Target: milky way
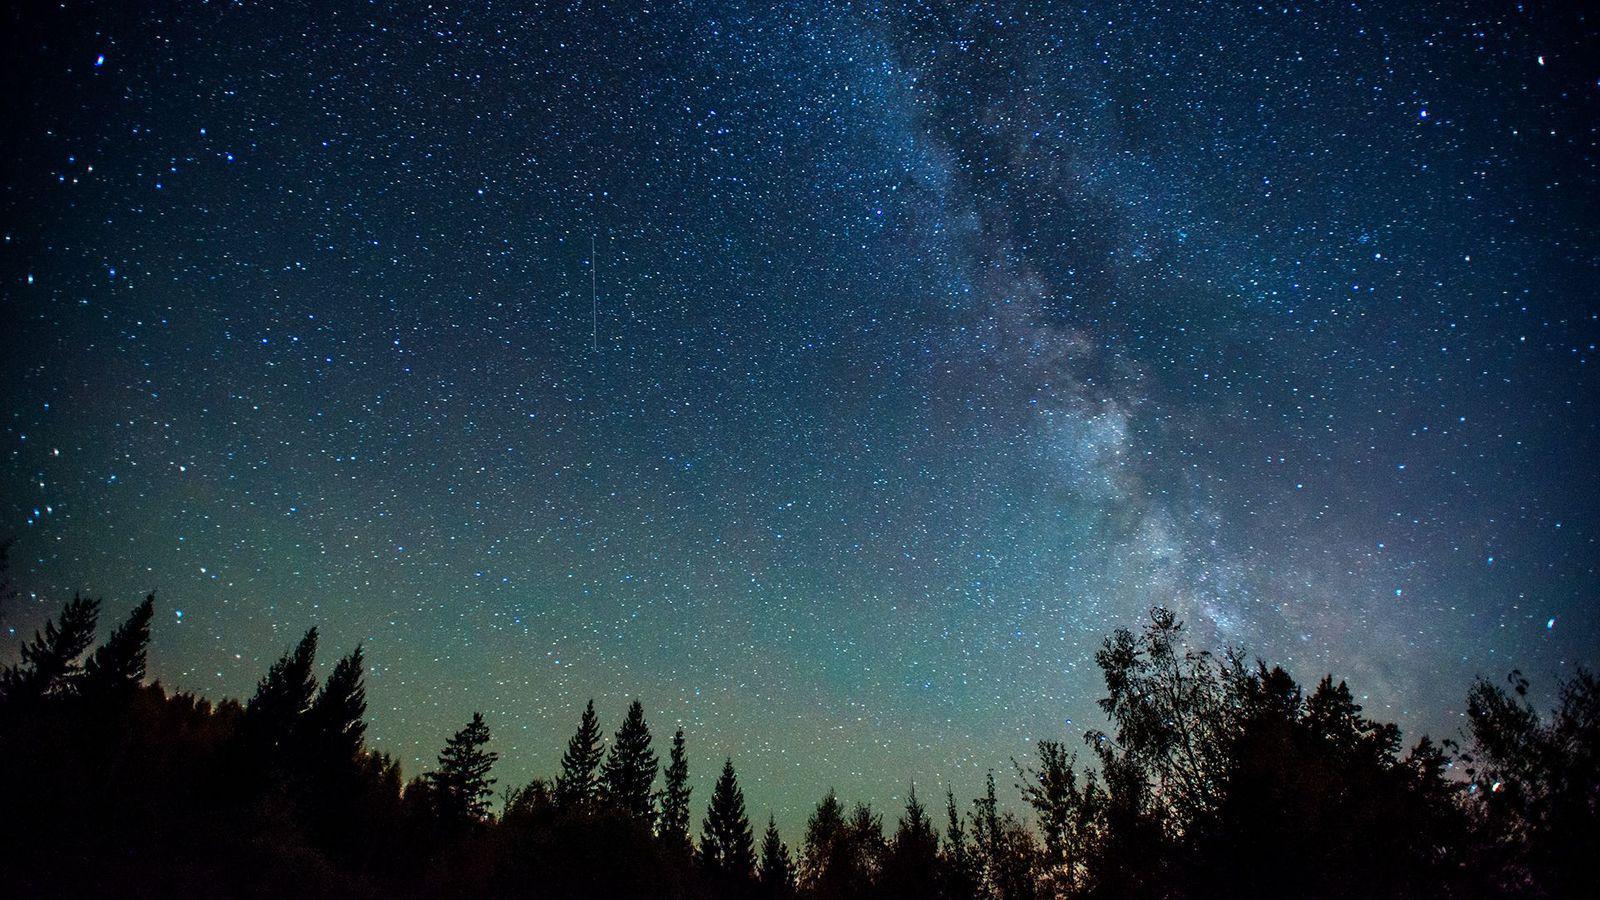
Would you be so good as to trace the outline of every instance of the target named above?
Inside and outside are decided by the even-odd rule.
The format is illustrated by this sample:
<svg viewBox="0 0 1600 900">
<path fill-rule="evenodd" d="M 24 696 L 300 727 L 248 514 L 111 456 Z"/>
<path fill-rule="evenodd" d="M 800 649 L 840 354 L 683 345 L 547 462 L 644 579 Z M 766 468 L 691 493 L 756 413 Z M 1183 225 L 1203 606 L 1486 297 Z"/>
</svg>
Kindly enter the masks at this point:
<svg viewBox="0 0 1600 900">
<path fill-rule="evenodd" d="M 715 759 L 734 756 L 754 809 L 794 828 L 824 790 L 892 805 L 909 783 L 967 793 L 1038 740 L 1098 726 L 1096 645 L 1158 602 L 1180 610 L 1200 643 L 1243 645 L 1306 678 L 1344 674 L 1372 713 L 1439 736 L 1455 732 L 1469 677 L 1521 668 L 1543 686 L 1600 656 L 1596 524 L 1600 34 L 1575 12 L 1494 3 L 1236 5 L 520 4 L 81 4 L 3 14 L 9 82 L 0 284 L 3 396 L 0 514 L 22 595 L 0 618 L 15 637 L 82 588 L 117 614 L 153 588 L 161 604 L 151 670 L 170 686 L 215 696 L 247 694 L 271 660 L 315 624 L 329 656 L 362 641 L 370 661 L 371 738 L 417 772 L 475 708 L 487 714 L 506 785 L 550 773 L 589 696 L 614 728 L 631 696 L 643 699 L 657 734 L 685 727 L 703 799 Z"/>
</svg>

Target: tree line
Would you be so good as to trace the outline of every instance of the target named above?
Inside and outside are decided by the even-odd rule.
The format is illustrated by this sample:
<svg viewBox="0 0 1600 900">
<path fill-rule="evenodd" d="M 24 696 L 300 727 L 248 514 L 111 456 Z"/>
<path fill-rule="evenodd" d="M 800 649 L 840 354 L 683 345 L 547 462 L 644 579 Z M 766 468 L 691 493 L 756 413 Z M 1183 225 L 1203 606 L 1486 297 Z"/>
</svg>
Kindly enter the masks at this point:
<svg viewBox="0 0 1600 900">
<path fill-rule="evenodd" d="M 0 878 L 14 896 L 654 897 L 993 900 L 1088 897 L 1592 897 L 1600 853 L 1600 690 L 1586 670 L 1562 684 L 1555 712 L 1541 716 L 1529 702 L 1526 678 L 1471 684 L 1463 740 L 1402 742 L 1398 727 L 1366 718 L 1346 684 L 1326 677 L 1308 692 L 1282 669 L 1234 652 L 1216 654 L 1188 647 L 1176 615 L 1158 607 L 1138 631 L 1114 631 L 1095 656 L 1104 677 L 1106 730 L 1037 744 L 1035 757 L 1008 770 L 1021 814 L 1004 801 L 994 771 L 977 798 L 924 800 L 912 784 L 902 809 L 886 812 L 827 793 L 809 816 L 800 846 L 789 848 L 773 822 L 751 825 L 733 758 L 725 761 L 699 808 L 680 728 L 660 759 L 643 705 L 635 700 L 608 741 L 590 701 L 553 777 L 497 791 L 490 726 L 477 712 L 445 742 L 432 769 L 405 781 L 395 759 L 365 743 L 364 651 L 356 646 L 319 679 L 315 628 L 270 666 L 248 701 L 211 701 L 146 681 L 146 660 L 156 599 L 151 595 L 95 647 L 101 603 L 76 597 L 21 646 L 18 662 L 0 671 Z"/>
</svg>

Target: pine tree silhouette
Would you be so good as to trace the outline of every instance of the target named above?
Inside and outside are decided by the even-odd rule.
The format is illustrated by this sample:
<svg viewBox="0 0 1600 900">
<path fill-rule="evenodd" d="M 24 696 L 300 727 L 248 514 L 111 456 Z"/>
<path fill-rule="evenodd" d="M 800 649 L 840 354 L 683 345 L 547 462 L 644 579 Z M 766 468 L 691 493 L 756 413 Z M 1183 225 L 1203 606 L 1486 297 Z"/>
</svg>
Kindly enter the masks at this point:
<svg viewBox="0 0 1600 900">
<path fill-rule="evenodd" d="M 402 790 L 398 764 L 365 748 L 363 649 L 341 658 L 318 690 L 314 629 L 269 669 L 246 707 L 142 686 L 155 598 L 149 597 L 91 654 L 98 604 L 79 597 L 23 645 L 20 661 L 0 674 L 0 793 L 10 805 L 0 828 L 0 864 L 18 895 L 105 895 L 132 884 L 232 895 L 294 892 L 310 896 L 573 896 L 741 898 L 1011 900 L 1129 897 L 1588 896 L 1599 839 L 1600 682 L 1584 670 L 1561 687 L 1559 709 L 1544 721 L 1527 701 L 1528 681 L 1514 674 L 1510 690 L 1479 682 L 1467 699 L 1472 751 L 1423 740 L 1402 757 L 1397 727 L 1366 718 L 1348 685 L 1328 676 L 1307 696 L 1283 668 L 1186 650 L 1176 618 L 1158 611 L 1142 636 L 1120 632 L 1101 649 L 1115 738 L 1089 734 L 1094 766 L 1081 769 L 1061 741 L 1041 741 L 1035 768 L 1017 767 L 1020 795 L 1036 815 L 1033 829 L 1004 807 L 991 772 L 966 818 L 947 789 L 943 848 L 913 785 L 891 839 L 870 805 L 846 809 L 831 790 L 810 818 L 798 866 L 770 816 L 757 853 L 732 761 L 727 759 L 705 813 L 697 866 L 688 834 L 690 791 L 683 730 L 674 733 L 654 835 L 649 828 L 656 760 L 641 703 L 633 702 L 606 755 L 591 702 L 563 760 L 564 811 L 544 780 L 508 795 L 503 818 L 488 815 L 496 755 L 481 713 L 447 741 L 436 768 Z M 617 815 L 591 808 L 597 789 Z M 1465 763 L 1466 781 L 1449 774 L 1455 760 Z"/>
<path fill-rule="evenodd" d="M 769 821 L 763 836 L 758 871 L 758 880 L 762 896 L 775 899 L 791 897 L 795 890 L 795 871 L 789 850 L 782 840 L 773 817 L 769 816 Z"/>
<path fill-rule="evenodd" d="M 838 863 L 836 849 L 845 836 L 844 810 L 835 792 L 831 787 L 808 819 L 799 873 L 799 879 L 804 890 L 813 895 L 828 896 L 840 893 L 837 883 L 848 877 Z"/>
<path fill-rule="evenodd" d="M 367 708 L 364 684 L 364 662 L 362 648 L 358 645 L 350 654 L 340 659 L 313 701 L 307 713 L 306 726 L 316 747 L 315 754 L 327 764 L 353 762 L 362 746 L 366 729 L 364 717 Z"/>
<path fill-rule="evenodd" d="M 582 715 L 578 732 L 570 739 L 561 761 L 561 771 L 556 780 L 555 793 L 556 804 L 567 809 L 588 804 L 598 799 L 600 786 L 597 770 L 600 766 L 604 749 L 593 701 L 589 700 Z"/>
<path fill-rule="evenodd" d="M 642 704 L 636 700 L 631 703 L 624 722 L 617 732 L 601 771 L 601 793 L 609 804 L 653 826 L 655 815 L 652 787 L 659 767 L 658 758 L 651 748 L 651 736 L 645 720 Z"/>
<path fill-rule="evenodd" d="M 256 692 L 245 708 L 244 726 L 247 739 L 259 748 L 284 750 L 296 747 L 303 736 L 303 719 L 310 709 L 316 690 L 314 668 L 317 643 L 317 628 L 310 628 L 293 650 L 274 663 L 258 684 Z"/>
<path fill-rule="evenodd" d="M 665 774 L 665 784 L 661 796 L 661 810 L 659 835 L 668 848 L 680 853 L 690 850 L 690 801 L 692 789 L 688 782 L 688 768 L 684 732 L 680 727 L 675 731 Z"/>
<path fill-rule="evenodd" d="M 150 625 L 153 617 L 154 595 L 150 594 L 89 658 L 85 665 L 81 682 L 84 695 L 97 697 L 121 695 L 142 683 L 147 670 L 147 653 L 150 640 Z"/>
<path fill-rule="evenodd" d="M 972 850 L 953 791 L 947 787 L 946 796 L 946 823 L 943 848 L 941 853 L 942 885 L 946 897 L 966 899 L 975 896 L 977 889 L 977 880 Z"/>
<path fill-rule="evenodd" d="M 884 899 L 933 897 L 939 892 L 938 865 L 939 840 L 932 823 L 918 798 L 914 783 L 909 790 L 905 810 L 900 819 L 885 856 L 880 894 Z"/>
<path fill-rule="evenodd" d="M 720 880 L 733 883 L 748 882 L 753 876 L 755 862 L 753 838 L 745 807 L 744 797 L 738 783 L 732 760 L 728 758 L 716 783 L 702 827 L 701 858 L 706 869 Z"/>
<path fill-rule="evenodd" d="M 7 705 L 32 703 L 52 694 L 72 692 L 82 671 L 79 659 L 92 643 L 99 613 L 99 601 L 76 596 L 63 609 L 58 620 L 47 620 L 42 633 L 36 631 L 32 640 L 22 644 L 19 662 L 0 673 L 0 701 Z"/>
<path fill-rule="evenodd" d="M 483 749 L 490 739 L 490 732 L 480 713 L 475 712 L 469 724 L 454 734 L 438 756 L 438 768 L 424 776 L 429 784 L 438 815 L 447 826 L 455 828 L 480 825 L 486 820 L 489 800 L 495 780 L 489 774 L 498 758 L 498 753 Z"/>
</svg>

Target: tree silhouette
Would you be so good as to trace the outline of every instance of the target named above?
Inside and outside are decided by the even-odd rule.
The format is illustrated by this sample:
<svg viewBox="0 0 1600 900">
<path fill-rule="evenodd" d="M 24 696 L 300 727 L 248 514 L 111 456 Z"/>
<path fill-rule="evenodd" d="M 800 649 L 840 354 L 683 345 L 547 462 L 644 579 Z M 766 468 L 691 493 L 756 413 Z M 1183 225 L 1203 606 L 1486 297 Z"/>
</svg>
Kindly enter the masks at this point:
<svg viewBox="0 0 1600 900">
<path fill-rule="evenodd" d="M 490 732 L 480 713 L 474 712 L 471 721 L 449 739 L 438 757 L 438 768 L 426 775 L 437 814 L 446 827 L 456 828 L 481 825 L 485 822 L 494 779 L 488 776 L 499 756 L 483 748 L 490 739 Z"/>
<path fill-rule="evenodd" d="M 687 852 L 690 848 L 689 830 L 690 826 L 690 800 L 692 788 L 688 783 L 688 769 L 684 731 L 680 728 L 675 731 L 665 774 L 665 783 L 661 798 L 661 812 L 659 833 L 666 846 L 678 852 Z"/>
<path fill-rule="evenodd" d="M 875 887 L 880 877 L 887 844 L 883 831 L 882 817 L 867 802 L 858 802 L 853 806 L 851 815 L 847 825 L 848 845 L 853 858 L 851 868 L 860 885 L 870 890 Z"/>
<path fill-rule="evenodd" d="M 1069 752 L 1062 743 L 1048 740 L 1037 744 L 1038 763 L 1036 768 L 1017 767 L 1023 782 L 1020 786 L 1023 798 L 1034 811 L 1043 839 L 1043 876 L 1053 893 L 1072 893 L 1086 886 L 1089 847 L 1102 804 L 1101 792 L 1094 773 L 1087 772 L 1080 786 L 1076 755 Z"/>
<path fill-rule="evenodd" d="M 314 669 L 317 644 L 317 629 L 311 627 L 292 650 L 275 662 L 259 682 L 255 693 L 245 708 L 243 725 L 246 738 L 258 751 L 264 752 L 297 750 L 304 735 L 303 720 L 310 709 L 317 687 Z M 273 760 L 281 765 L 284 760 Z"/>
<path fill-rule="evenodd" d="M 980 885 L 998 900 L 1027 900 L 1035 895 L 1034 870 L 1038 852 L 1031 834 L 1010 812 L 1000 812 L 993 771 L 987 773 L 985 794 L 974 801 L 973 834 Z"/>
<path fill-rule="evenodd" d="M 1398 727 L 1367 717 L 1350 686 L 1328 675 L 1307 692 L 1280 666 L 1186 648 L 1181 622 L 1159 609 L 1140 633 L 1118 632 L 1101 649 L 1110 733 L 1089 733 L 1086 764 L 1057 740 L 1041 740 L 1029 765 L 1013 762 L 1032 828 L 1005 806 L 991 773 L 966 817 L 947 788 L 942 845 L 913 785 L 890 838 L 879 815 L 864 802 L 847 809 L 831 789 L 809 818 L 797 865 L 770 815 L 757 853 L 731 758 L 724 765 L 703 820 L 698 858 L 688 837 L 690 791 L 684 732 L 676 729 L 652 830 L 655 759 L 641 703 L 633 702 L 606 755 L 590 703 L 555 783 L 538 779 L 508 794 L 499 820 L 488 814 L 496 757 L 481 713 L 448 740 L 436 768 L 406 785 L 394 759 L 366 747 L 364 660 L 360 646 L 338 661 L 318 689 L 315 628 L 272 665 L 246 705 L 177 694 L 144 682 L 154 602 L 149 596 L 95 649 L 98 604 L 79 597 L 23 644 L 18 663 L 0 673 L 0 793 L 10 805 L 0 821 L 0 864 L 19 896 L 206 895 L 604 897 L 1010 900 L 1056 898 L 1290 896 L 1309 898 L 1448 896 L 1587 897 L 1600 849 L 1600 686 L 1586 670 L 1564 683 L 1553 715 L 1537 714 L 1519 673 L 1505 687 L 1478 681 L 1468 695 L 1469 751 L 1423 738 L 1403 753 Z"/>
<path fill-rule="evenodd" d="M 1473 747 L 1466 757 L 1480 829 L 1480 857 L 1498 888 L 1522 894 L 1530 886 L 1553 897 L 1586 897 L 1595 883 L 1595 868 L 1600 857 L 1600 683 L 1588 669 L 1581 669 L 1560 688 L 1556 711 L 1546 722 L 1527 700 L 1529 681 L 1515 670 L 1508 679 L 1512 692 L 1480 678 L 1469 691 L 1467 712 Z"/>
<path fill-rule="evenodd" d="M 825 797 L 820 801 L 808 820 L 802 852 L 799 875 L 802 886 L 807 894 L 820 897 L 837 896 L 844 890 L 841 886 L 851 875 L 842 869 L 848 868 L 848 853 L 842 854 L 844 866 L 836 864 L 835 855 L 838 846 L 845 834 L 844 810 L 835 792 L 831 787 Z"/>
<path fill-rule="evenodd" d="M 317 756 L 330 764 L 341 764 L 354 761 L 362 746 L 367 727 L 364 718 L 367 706 L 364 683 L 364 661 L 362 648 L 358 645 L 350 654 L 340 659 L 307 711 L 307 727 L 316 746 Z"/>
<path fill-rule="evenodd" d="M 77 596 L 63 608 L 58 620 L 47 620 L 42 632 L 36 631 L 32 639 L 22 645 L 19 662 L 0 671 L 0 701 L 5 705 L 33 703 L 53 694 L 73 692 L 82 669 L 79 660 L 93 641 L 100 605 L 99 601 Z"/>
<path fill-rule="evenodd" d="M 947 787 L 946 796 L 946 823 L 940 859 L 941 865 L 941 885 L 946 897 L 958 900 L 975 897 L 978 889 L 978 878 L 974 856 L 953 791 Z"/>
<path fill-rule="evenodd" d="M 868 804 L 857 803 L 847 818 L 834 790 L 830 790 L 808 820 L 801 872 L 804 889 L 814 897 L 825 898 L 863 896 L 873 890 L 879 877 L 887 847 L 882 831 L 882 820 Z"/>
<path fill-rule="evenodd" d="M 598 772 L 604 751 L 600 729 L 592 700 L 590 699 L 582 715 L 577 733 L 570 739 L 561 761 L 561 770 L 555 782 L 555 800 L 560 807 L 571 808 L 592 803 L 599 797 L 600 787 Z"/>
<path fill-rule="evenodd" d="M 728 758 L 716 783 L 702 827 L 700 854 L 702 863 L 715 880 L 726 885 L 735 885 L 750 881 L 754 873 L 755 860 L 752 834 L 745 808 L 744 796 L 738 784 L 732 761 Z"/>
<path fill-rule="evenodd" d="M 652 826 L 655 817 L 653 787 L 658 768 L 658 758 L 651 748 L 651 736 L 645 720 L 642 704 L 636 700 L 630 704 L 626 718 L 616 734 L 601 773 L 601 793 L 609 804 Z"/>
<path fill-rule="evenodd" d="M 1216 808 L 1222 784 L 1216 779 L 1217 763 L 1234 737 L 1237 717 L 1229 706 L 1228 680 L 1242 678 L 1243 662 L 1231 656 L 1221 664 L 1209 653 L 1184 647 L 1182 637 L 1183 625 L 1171 611 L 1159 607 L 1151 610 L 1149 623 L 1139 637 L 1119 628 L 1094 656 L 1103 674 L 1108 694 L 1098 704 L 1115 725 L 1115 743 L 1134 765 L 1148 774 L 1176 831 Z"/>
<path fill-rule="evenodd" d="M 939 839 L 932 823 L 918 797 L 913 783 L 909 790 L 904 812 L 890 841 L 884 858 L 879 895 L 888 900 L 936 897 L 941 889 L 938 857 Z"/>
<path fill-rule="evenodd" d="M 763 897 L 776 899 L 792 897 L 795 891 L 795 869 L 789 850 L 782 840 L 774 820 L 771 816 L 762 838 L 758 871 L 758 881 Z"/>
<path fill-rule="evenodd" d="M 128 619 L 111 633 L 105 642 L 91 654 L 84 667 L 82 679 L 82 692 L 88 697 L 124 696 L 143 682 L 147 667 L 147 653 L 150 640 L 150 625 L 153 617 L 154 595 L 150 594 L 131 613 Z"/>
</svg>

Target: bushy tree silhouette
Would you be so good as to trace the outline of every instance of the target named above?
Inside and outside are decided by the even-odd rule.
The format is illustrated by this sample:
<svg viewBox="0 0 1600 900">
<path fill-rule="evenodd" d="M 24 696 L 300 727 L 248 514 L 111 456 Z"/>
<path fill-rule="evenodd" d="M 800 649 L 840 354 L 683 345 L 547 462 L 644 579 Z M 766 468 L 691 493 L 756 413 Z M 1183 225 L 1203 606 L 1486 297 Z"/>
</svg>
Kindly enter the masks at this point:
<svg viewBox="0 0 1600 900">
<path fill-rule="evenodd" d="M 1061 742 L 1045 740 L 1037 744 L 1038 766 L 1025 769 L 1018 764 L 1022 797 L 1034 811 L 1042 839 L 1041 877 L 1049 895 L 1071 895 L 1086 886 L 1088 849 L 1103 802 L 1097 779 L 1091 770 L 1080 777 L 1076 757 Z"/>
<path fill-rule="evenodd" d="M 1557 709 L 1547 722 L 1528 701 L 1529 681 L 1518 671 L 1508 677 L 1510 692 L 1481 678 L 1470 688 L 1467 709 L 1472 745 L 1466 757 L 1482 851 L 1492 860 L 1496 887 L 1508 893 L 1572 897 L 1588 896 L 1600 878 L 1595 869 L 1600 863 L 1600 682 L 1585 668 L 1560 687 Z"/>
<path fill-rule="evenodd" d="M 1057 740 L 1042 740 L 1029 764 L 1014 763 L 1028 824 L 1000 797 L 992 773 L 966 813 L 947 789 L 942 842 L 913 786 L 891 837 L 870 805 L 845 806 L 831 790 L 810 816 L 796 865 L 770 816 L 757 853 L 731 758 L 715 783 L 694 856 L 688 830 L 691 789 L 683 729 L 674 734 L 662 792 L 651 795 L 657 767 L 641 703 L 632 702 L 606 756 L 591 702 L 553 783 L 541 779 L 507 793 L 498 819 L 489 812 L 496 755 L 480 713 L 446 743 L 435 769 L 405 785 L 395 760 L 366 746 L 364 659 L 360 646 L 338 661 L 318 687 L 314 629 L 271 666 L 248 703 L 208 701 L 145 683 L 154 598 L 149 597 L 91 653 L 99 604 L 78 597 L 22 645 L 17 662 L 0 675 L 0 793 L 10 804 L 0 823 L 0 864 L 17 896 L 157 895 L 618 898 L 769 897 L 977 900 L 1048 898 L 1393 897 L 1587 897 L 1600 847 L 1600 686 L 1586 670 L 1563 683 L 1553 715 L 1537 714 L 1517 673 L 1506 687 L 1479 681 L 1468 694 L 1469 749 L 1422 739 L 1405 752 L 1397 727 L 1368 718 L 1349 686 L 1329 676 L 1307 693 L 1283 668 L 1189 648 L 1178 619 L 1159 609 L 1140 633 L 1115 632 L 1101 648 L 1108 731 L 1087 734 L 1088 763 Z"/>
</svg>

